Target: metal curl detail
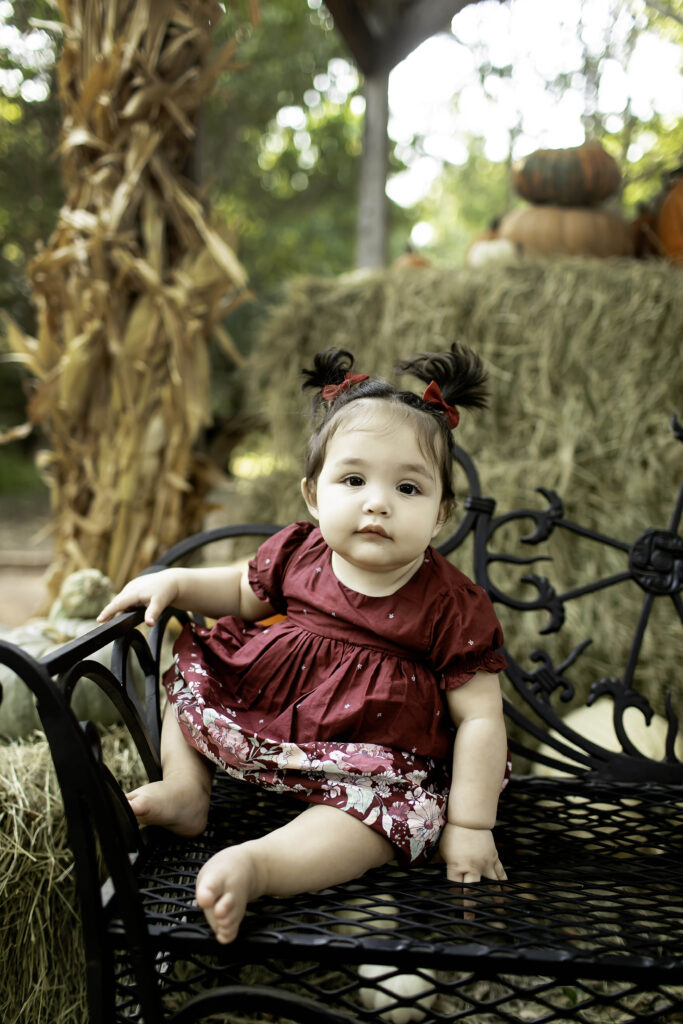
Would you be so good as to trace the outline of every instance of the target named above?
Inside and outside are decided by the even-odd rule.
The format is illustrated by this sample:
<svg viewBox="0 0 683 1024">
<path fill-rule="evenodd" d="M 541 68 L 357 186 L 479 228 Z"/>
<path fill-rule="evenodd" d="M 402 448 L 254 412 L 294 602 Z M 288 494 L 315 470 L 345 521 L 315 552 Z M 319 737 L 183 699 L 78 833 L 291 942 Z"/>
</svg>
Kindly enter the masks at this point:
<svg viewBox="0 0 683 1024">
<path fill-rule="evenodd" d="M 521 538 L 521 543 L 532 544 L 538 544 L 548 539 L 552 533 L 555 526 L 564 517 L 564 508 L 562 500 L 556 492 L 542 487 L 537 487 L 536 491 L 544 496 L 548 502 L 548 508 L 532 513 L 536 527 L 533 534 Z"/>
<path fill-rule="evenodd" d="M 539 632 L 542 636 L 559 631 L 565 623 L 565 609 L 564 604 L 553 586 L 547 578 L 532 574 L 528 574 L 520 578 L 522 582 L 529 583 L 537 588 L 539 595 L 539 601 L 537 607 L 542 608 L 550 614 L 550 621 Z"/>
</svg>

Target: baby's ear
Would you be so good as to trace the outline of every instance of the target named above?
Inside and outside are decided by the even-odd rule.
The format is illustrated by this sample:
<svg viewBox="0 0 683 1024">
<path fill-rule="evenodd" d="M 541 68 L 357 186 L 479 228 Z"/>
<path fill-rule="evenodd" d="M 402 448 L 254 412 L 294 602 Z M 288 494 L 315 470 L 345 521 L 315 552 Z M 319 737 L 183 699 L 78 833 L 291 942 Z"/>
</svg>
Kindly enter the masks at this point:
<svg viewBox="0 0 683 1024">
<path fill-rule="evenodd" d="M 316 491 L 315 486 L 310 483 L 307 478 L 302 478 L 301 483 L 301 492 L 309 512 L 316 520 L 318 517 L 318 512 L 316 500 Z"/>
</svg>

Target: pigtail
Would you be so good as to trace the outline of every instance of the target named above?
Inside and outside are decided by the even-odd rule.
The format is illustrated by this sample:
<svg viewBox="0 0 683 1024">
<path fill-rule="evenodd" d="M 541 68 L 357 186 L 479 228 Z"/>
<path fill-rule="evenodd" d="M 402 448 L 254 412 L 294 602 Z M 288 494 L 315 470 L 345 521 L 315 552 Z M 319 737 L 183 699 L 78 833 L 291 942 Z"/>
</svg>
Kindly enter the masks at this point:
<svg viewBox="0 0 683 1024">
<path fill-rule="evenodd" d="M 409 360 L 404 360 L 397 364 L 396 370 L 401 373 L 410 373 L 428 385 L 433 381 L 437 384 L 445 402 L 454 407 L 485 408 L 488 398 L 487 373 L 479 356 L 470 349 L 458 343 L 453 343 L 449 351 L 420 354 Z"/>
<path fill-rule="evenodd" d="M 353 354 L 346 350 L 331 347 L 315 355 L 312 369 L 302 369 L 302 375 L 305 379 L 302 384 L 302 390 L 311 389 L 316 391 L 312 401 L 312 410 L 314 417 L 323 402 L 322 392 L 323 388 L 341 384 L 344 380 L 346 374 L 352 367 L 354 360 Z"/>
<path fill-rule="evenodd" d="M 312 369 L 303 369 L 302 374 L 305 379 L 302 385 L 302 390 L 309 388 L 320 390 L 325 386 L 341 384 L 354 362 L 354 357 L 349 351 L 336 348 L 329 348 L 315 355 Z"/>
<path fill-rule="evenodd" d="M 349 391 L 357 385 L 369 380 L 368 375 L 349 372 L 355 357 L 346 350 L 331 348 L 315 356 L 313 370 L 302 370 L 305 379 L 301 389 L 314 388 L 317 392 L 313 400 L 313 414 L 314 418 L 323 401 L 327 403 L 329 409 L 336 408 L 338 401 L 343 397 L 346 401 Z"/>
</svg>

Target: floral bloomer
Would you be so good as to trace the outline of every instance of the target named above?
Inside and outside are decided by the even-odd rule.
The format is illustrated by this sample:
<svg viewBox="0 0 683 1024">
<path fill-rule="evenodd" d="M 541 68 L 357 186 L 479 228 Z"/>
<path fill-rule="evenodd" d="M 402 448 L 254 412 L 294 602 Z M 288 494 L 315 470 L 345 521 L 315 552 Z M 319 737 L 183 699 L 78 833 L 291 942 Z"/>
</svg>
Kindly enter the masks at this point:
<svg viewBox="0 0 683 1024">
<path fill-rule="evenodd" d="M 276 620 L 257 625 L 229 615 L 210 628 L 193 623 L 185 626 L 174 647 L 174 663 L 163 681 L 184 737 L 200 752 L 235 777 L 307 802 L 329 804 L 354 816 L 389 840 L 403 860 L 419 864 L 435 852 L 446 817 L 454 733 L 444 691 L 463 685 L 480 669 L 496 672 L 504 668 L 501 629 L 488 596 L 430 546 L 418 571 L 394 595 L 370 598 L 345 587 L 332 572 L 331 553 L 317 527 L 301 521 L 268 538 L 249 565 L 249 580 L 254 593 L 280 613 Z"/>
</svg>

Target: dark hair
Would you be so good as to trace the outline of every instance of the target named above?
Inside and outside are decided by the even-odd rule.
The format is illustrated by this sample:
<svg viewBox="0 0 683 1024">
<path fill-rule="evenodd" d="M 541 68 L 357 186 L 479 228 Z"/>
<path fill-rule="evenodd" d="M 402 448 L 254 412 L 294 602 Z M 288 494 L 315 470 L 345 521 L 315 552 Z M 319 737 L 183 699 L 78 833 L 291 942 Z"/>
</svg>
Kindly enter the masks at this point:
<svg viewBox="0 0 683 1024">
<path fill-rule="evenodd" d="M 304 476 L 313 490 L 323 465 L 328 442 L 343 421 L 342 413 L 345 408 L 362 400 L 382 400 L 405 412 L 415 427 L 418 443 L 424 454 L 429 456 L 438 469 L 442 485 L 442 501 L 452 506 L 454 495 L 452 477 L 453 443 L 452 430 L 443 408 L 424 400 L 413 392 L 401 390 L 382 378 L 366 378 L 338 391 L 331 401 L 324 401 L 321 390 L 327 386 L 343 384 L 354 363 L 354 356 L 347 350 L 330 348 L 315 356 L 313 368 L 302 371 L 305 378 L 302 389 L 315 389 L 312 413 L 316 425 L 307 447 L 304 465 Z M 397 364 L 396 369 L 399 373 L 410 373 L 428 385 L 432 380 L 439 386 L 444 401 L 451 406 L 483 408 L 487 401 L 487 374 L 479 357 L 469 349 L 454 342 L 449 351 L 421 354 Z"/>
</svg>

